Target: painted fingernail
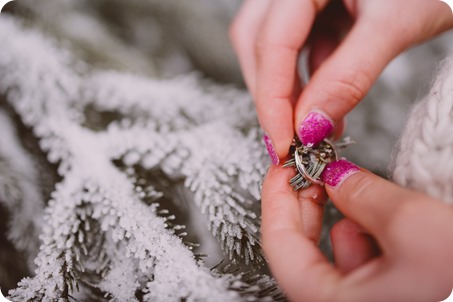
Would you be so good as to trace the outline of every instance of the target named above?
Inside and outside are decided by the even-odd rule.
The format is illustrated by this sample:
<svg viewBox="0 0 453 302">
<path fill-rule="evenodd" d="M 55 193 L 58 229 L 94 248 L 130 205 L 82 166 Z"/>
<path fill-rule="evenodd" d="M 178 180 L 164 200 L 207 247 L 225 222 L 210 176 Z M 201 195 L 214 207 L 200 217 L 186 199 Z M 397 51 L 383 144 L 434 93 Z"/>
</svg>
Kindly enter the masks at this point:
<svg viewBox="0 0 453 302">
<path fill-rule="evenodd" d="M 274 165 L 278 165 L 280 161 L 278 155 L 270 138 L 266 133 L 263 137 L 266 147 L 272 162 Z"/>
<path fill-rule="evenodd" d="M 333 129 L 333 125 L 330 119 L 323 114 L 319 112 L 314 111 L 310 112 L 301 124 L 298 131 L 298 135 L 301 142 L 305 145 L 316 145 L 322 141 L 325 138 L 330 135 Z"/>
<path fill-rule="evenodd" d="M 332 187 L 338 187 L 342 182 L 355 173 L 361 170 L 354 164 L 346 160 L 338 160 L 327 165 L 322 174 L 321 177 L 324 183 Z"/>
</svg>

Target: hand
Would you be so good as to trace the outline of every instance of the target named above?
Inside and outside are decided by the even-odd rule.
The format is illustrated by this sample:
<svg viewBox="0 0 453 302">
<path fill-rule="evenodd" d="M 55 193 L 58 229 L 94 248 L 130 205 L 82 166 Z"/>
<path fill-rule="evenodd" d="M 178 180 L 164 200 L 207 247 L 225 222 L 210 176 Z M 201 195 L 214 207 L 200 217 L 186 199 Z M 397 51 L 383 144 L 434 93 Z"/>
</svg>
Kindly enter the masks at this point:
<svg viewBox="0 0 453 302">
<path fill-rule="evenodd" d="M 422 42 L 448 29 L 453 27 L 453 17 L 449 6 L 441 1 L 415 0 L 411 1 L 403 0 L 384 1 L 380 0 L 246 0 L 231 27 L 230 34 L 235 49 L 237 53 L 247 86 L 255 101 L 260 123 L 267 135 L 265 139 L 274 164 L 278 164 L 279 159 L 287 155 L 295 130 L 302 142 L 315 144 L 330 134 L 335 127 L 337 135 L 342 133 L 343 117 L 358 104 L 367 93 L 385 66 L 396 56 L 404 50 L 415 44 Z M 309 60 L 310 69 L 313 73 L 311 80 L 302 92 L 296 69 L 299 53 L 304 45 L 310 47 Z M 314 110 L 321 114 L 305 117 Z"/>
<path fill-rule="evenodd" d="M 290 169 L 272 166 L 266 177 L 262 193 L 262 244 L 273 274 L 291 301 L 412 301 L 441 301 L 449 295 L 453 287 L 453 208 L 425 195 L 402 188 L 354 165 L 344 160 L 329 165 L 323 174 L 327 192 L 336 206 L 346 217 L 333 227 L 331 235 L 335 264 L 330 264 L 317 247 L 322 221 L 323 203 L 325 199 L 322 188 L 314 185 L 303 191 L 294 192 L 287 182 L 294 172 Z"/>
</svg>

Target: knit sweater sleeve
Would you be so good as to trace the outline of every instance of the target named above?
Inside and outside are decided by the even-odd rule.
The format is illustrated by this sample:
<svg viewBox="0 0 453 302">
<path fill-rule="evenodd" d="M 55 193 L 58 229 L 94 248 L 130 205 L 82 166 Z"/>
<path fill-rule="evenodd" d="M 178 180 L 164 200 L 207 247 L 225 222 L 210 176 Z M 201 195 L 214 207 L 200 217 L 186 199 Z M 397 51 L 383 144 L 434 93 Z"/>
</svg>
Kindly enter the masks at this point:
<svg viewBox="0 0 453 302">
<path fill-rule="evenodd" d="M 439 65 L 428 93 L 415 105 L 411 112 L 398 144 L 391 166 L 393 180 L 403 186 L 426 193 L 434 197 L 442 199 L 445 203 L 453 203 L 453 54 Z"/>
</svg>

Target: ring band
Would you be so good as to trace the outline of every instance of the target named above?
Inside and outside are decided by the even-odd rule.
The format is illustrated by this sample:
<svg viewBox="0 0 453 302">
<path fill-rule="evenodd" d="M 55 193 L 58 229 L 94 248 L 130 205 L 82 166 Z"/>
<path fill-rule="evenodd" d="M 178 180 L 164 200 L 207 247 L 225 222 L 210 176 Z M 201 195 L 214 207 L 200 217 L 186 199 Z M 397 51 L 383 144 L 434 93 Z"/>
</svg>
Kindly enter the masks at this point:
<svg viewBox="0 0 453 302">
<path fill-rule="evenodd" d="M 346 137 L 342 142 L 335 144 L 325 138 L 320 144 L 315 147 L 310 146 L 310 147 L 304 145 L 296 139 L 293 140 L 292 149 L 292 158 L 284 163 L 283 167 L 294 167 L 297 173 L 289 182 L 292 187 L 296 190 L 307 188 L 312 184 L 322 185 L 323 187 L 324 183 L 321 179 L 321 175 L 326 166 L 331 162 L 339 160 L 338 149 L 342 149 L 354 143 L 353 141 Z"/>
</svg>

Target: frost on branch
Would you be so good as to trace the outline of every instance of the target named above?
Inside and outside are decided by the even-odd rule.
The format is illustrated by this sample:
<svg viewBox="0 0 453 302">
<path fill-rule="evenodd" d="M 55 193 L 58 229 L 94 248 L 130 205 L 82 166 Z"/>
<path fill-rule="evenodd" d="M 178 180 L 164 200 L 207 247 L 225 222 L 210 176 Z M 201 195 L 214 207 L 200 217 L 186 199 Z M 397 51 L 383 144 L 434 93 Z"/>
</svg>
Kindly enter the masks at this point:
<svg viewBox="0 0 453 302">
<path fill-rule="evenodd" d="M 14 185 L 21 194 L 27 194 L 28 207 L 17 206 L 17 198 L 4 198 L 5 188 L 15 181 L 0 179 L 0 197 L 12 214 L 10 237 L 20 249 L 34 249 L 21 241 L 24 235 L 33 236 L 27 243 L 36 242 L 36 234 L 41 233 L 39 251 L 35 260 L 36 275 L 22 280 L 10 294 L 12 301 L 57 301 L 106 299 L 116 301 L 199 301 L 269 300 L 282 298 L 268 277 L 237 271 L 238 263 L 258 268 L 263 261 L 258 240 L 259 185 L 265 170 L 266 161 L 252 106 L 246 95 L 229 87 L 220 87 L 191 75 L 170 80 L 155 80 L 123 73 L 93 69 L 79 62 L 68 52 L 36 31 L 26 29 L 14 18 L 1 16 L 0 21 L 0 38 L 3 44 L 0 54 L 0 93 L 6 96 L 5 107 L 13 109 L 22 123 L 34 133 L 49 162 L 57 165 L 61 181 L 57 183 L 47 207 L 38 196 L 32 162 L 21 152 L 0 147 L 0 155 L 9 154 L 12 158 L 11 165 L 29 176 L 31 181 Z M 218 240 L 230 264 L 210 270 L 202 265 L 203 255 L 195 253 L 197 236 L 184 229 L 184 209 L 194 205 L 202 215 L 206 226 Z M 12 138 L 6 141 L 8 146 L 20 150 L 19 143 Z M 20 228 L 30 224 L 35 232 L 27 234 Z M 0 123 L 10 125 L 10 120 L 0 113 Z M 15 221 L 16 215 L 23 215 L 23 221 Z"/>
</svg>

